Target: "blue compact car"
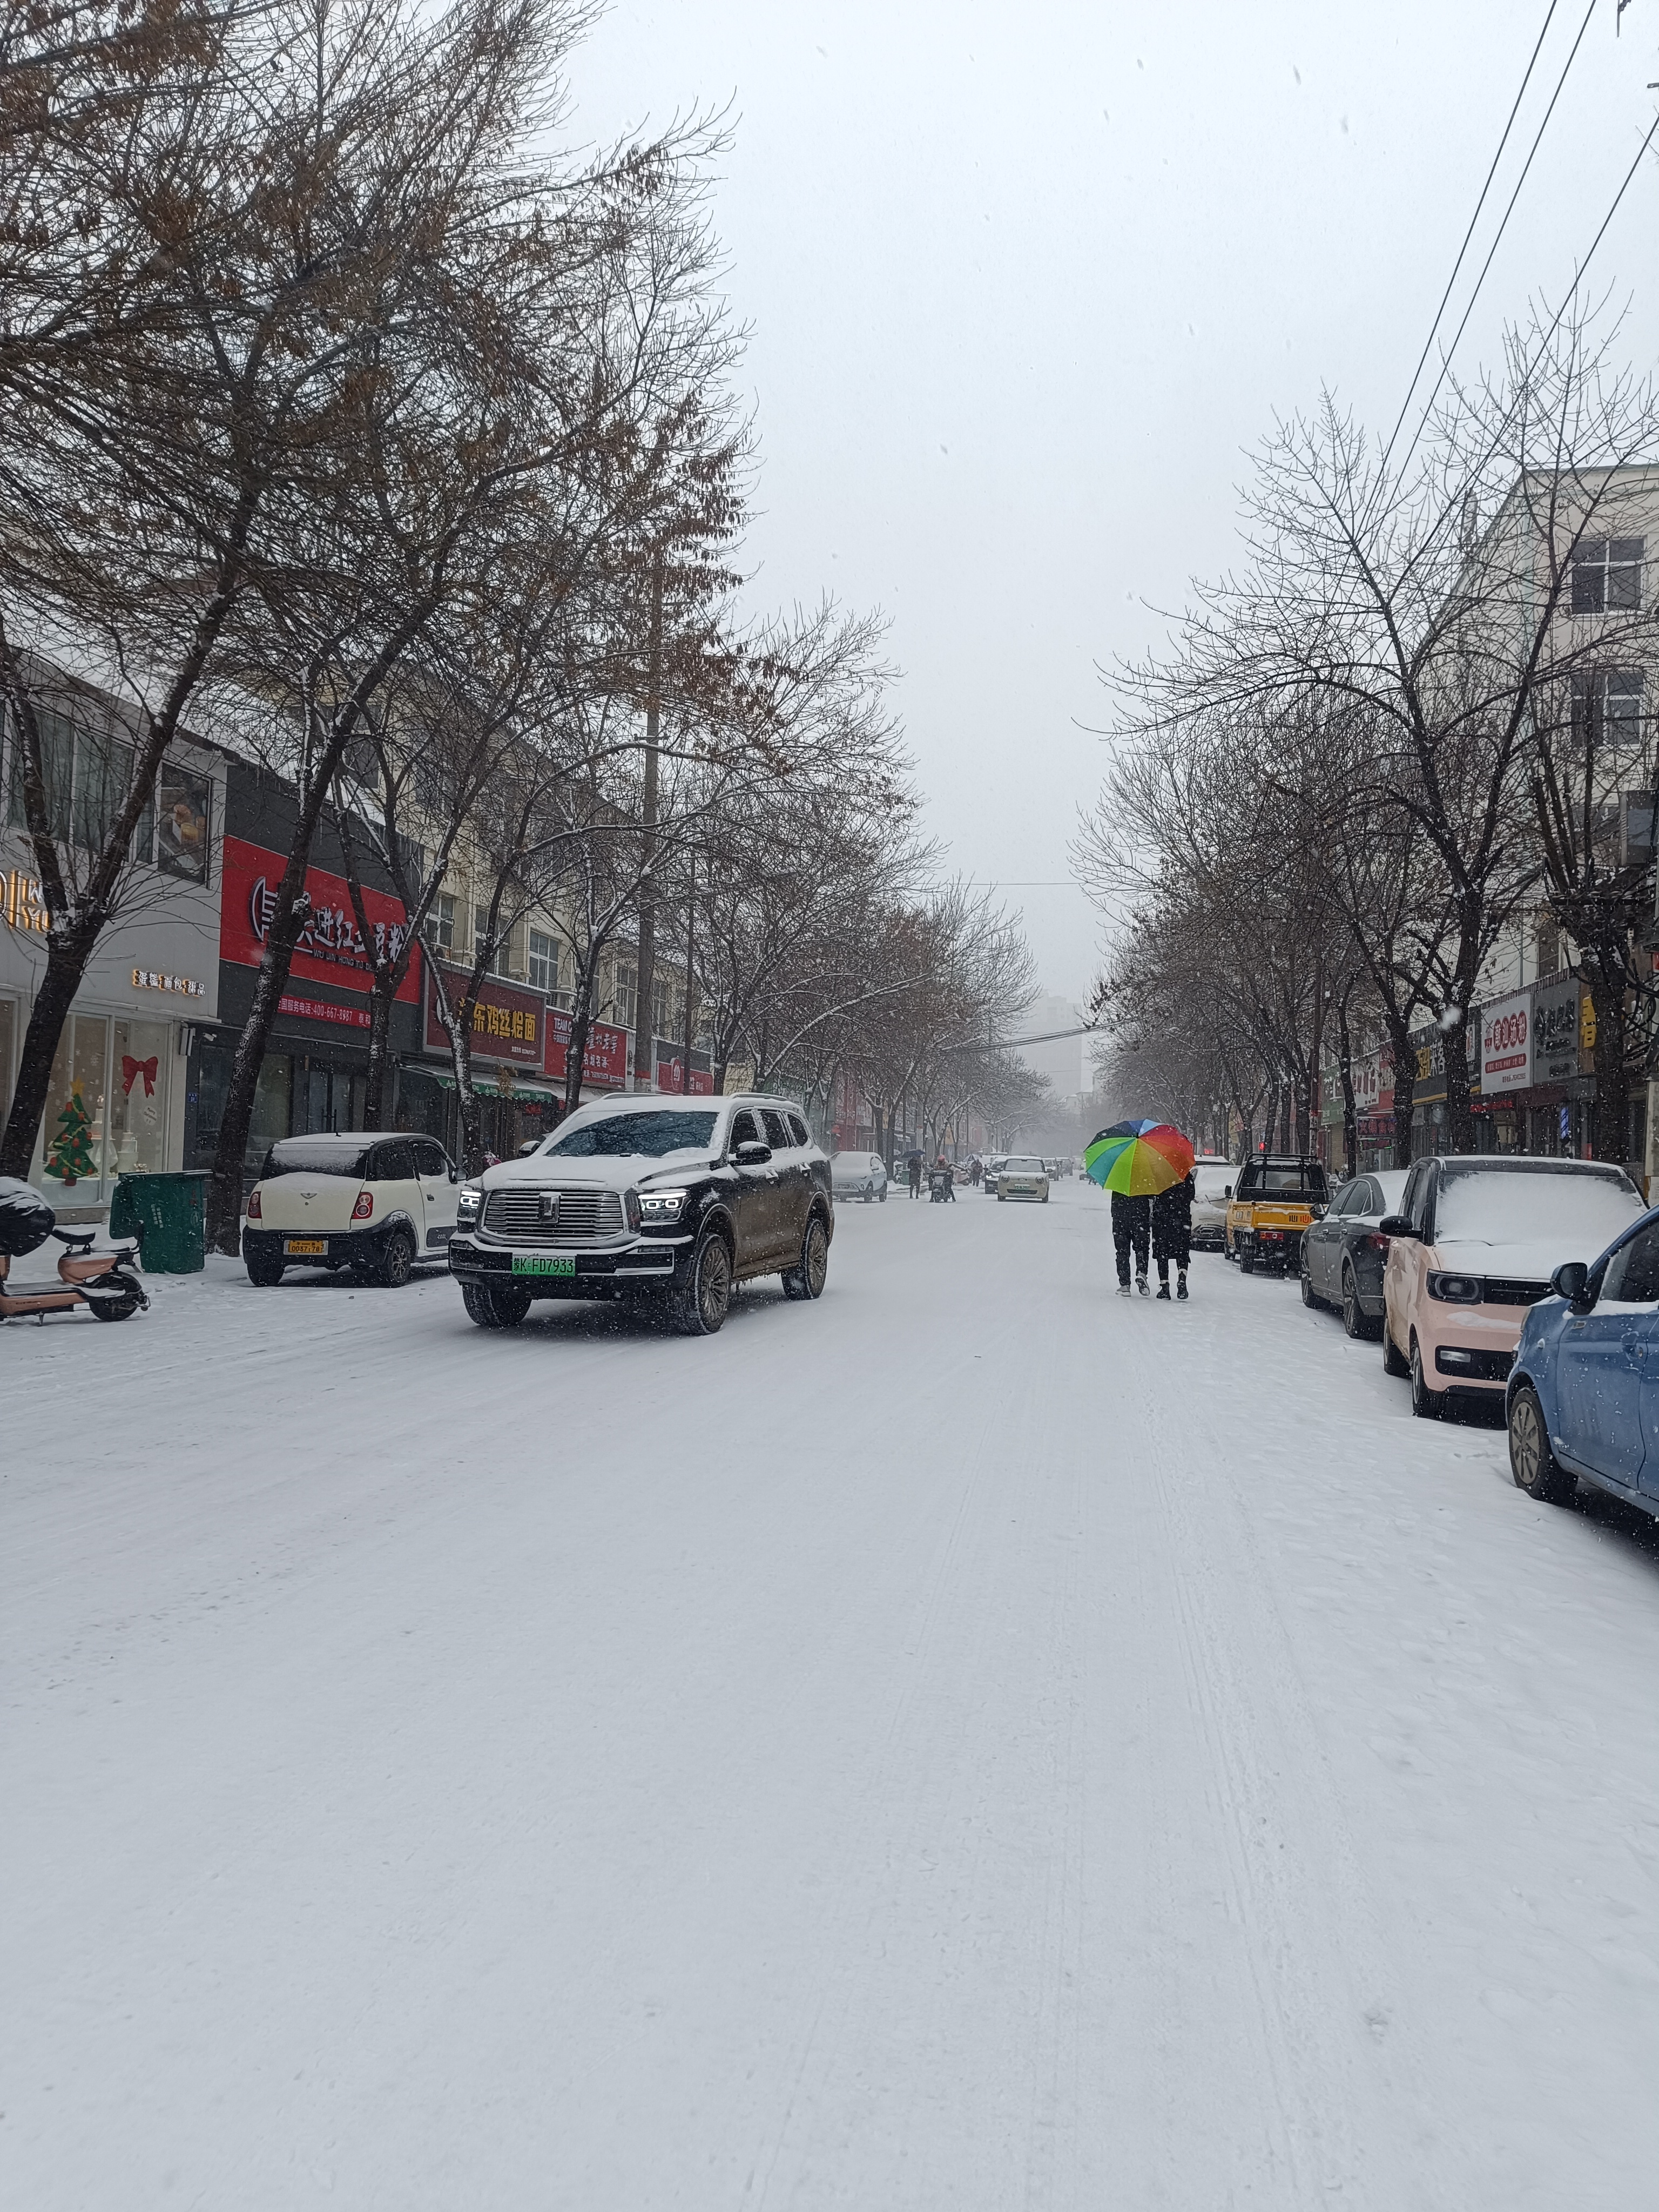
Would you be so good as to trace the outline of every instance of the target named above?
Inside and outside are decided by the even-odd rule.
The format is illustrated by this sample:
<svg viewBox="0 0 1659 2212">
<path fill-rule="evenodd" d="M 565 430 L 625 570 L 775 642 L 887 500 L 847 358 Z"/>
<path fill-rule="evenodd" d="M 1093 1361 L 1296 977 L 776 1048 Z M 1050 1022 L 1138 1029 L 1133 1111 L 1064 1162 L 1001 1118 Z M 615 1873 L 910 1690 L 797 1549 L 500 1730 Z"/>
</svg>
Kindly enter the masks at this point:
<svg viewBox="0 0 1659 2212">
<path fill-rule="evenodd" d="M 1574 1261 L 1558 1267 L 1550 1282 L 1555 1295 L 1530 1308 L 1506 1388 L 1510 1464 L 1516 1484 L 1535 1498 L 1565 1504 L 1582 1478 L 1659 1516 L 1659 1208 L 1646 1213 L 1592 1265 Z"/>
</svg>

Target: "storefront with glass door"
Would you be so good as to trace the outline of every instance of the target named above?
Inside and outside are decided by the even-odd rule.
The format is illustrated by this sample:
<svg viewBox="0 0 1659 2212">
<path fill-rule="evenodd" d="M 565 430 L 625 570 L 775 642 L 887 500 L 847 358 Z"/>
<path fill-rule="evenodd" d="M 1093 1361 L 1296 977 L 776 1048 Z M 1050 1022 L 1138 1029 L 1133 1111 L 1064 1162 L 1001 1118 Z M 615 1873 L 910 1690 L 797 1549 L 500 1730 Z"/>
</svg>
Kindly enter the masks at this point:
<svg viewBox="0 0 1659 2212">
<path fill-rule="evenodd" d="M 166 763 L 157 787 L 157 805 L 139 830 L 139 856 L 123 890 L 123 908 L 93 954 L 57 1045 L 28 1176 L 64 1221 L 94 1221 L 106 1212 L 120 1175 L 174 1170 L 184 1164 L 188 1060 L 196 1031 L 217 1016 L 219 860 L 224 762 L 204 748 L 180 746 L 180 757 Z M 46 918 L 39 881 L 30 872 L 30 851 L 9 819 L 0 836 L 0 1109 L 9 1111 L 31 1010 L 46 969 Z M 109 740 L 83 765 L 78 729 L 71 727 L 61 750 L 74 805 L 82 775 L 103 771 Z"/>
</svg>

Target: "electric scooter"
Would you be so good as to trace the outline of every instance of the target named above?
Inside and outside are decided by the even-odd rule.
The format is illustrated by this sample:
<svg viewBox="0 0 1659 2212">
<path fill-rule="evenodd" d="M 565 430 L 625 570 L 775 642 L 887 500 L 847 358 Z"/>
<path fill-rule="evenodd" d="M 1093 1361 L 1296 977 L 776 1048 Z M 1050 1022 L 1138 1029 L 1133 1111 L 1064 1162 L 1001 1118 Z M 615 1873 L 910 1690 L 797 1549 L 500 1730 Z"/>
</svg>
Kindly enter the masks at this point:
<svg viewBox="0 0 1659 2212">
<path fill-rule="evenodd" d="M 112 1251 L 94 1252 L 95 1232 L 58 1229 L 52 1211 L 31 1187 L 14 1178 L 0 1178 L 0 1319 L 33 1315 L 44 1321 L 47 1313 L 86 1305 L 97 1321 L 124 1321 L 150 1304 L 132 1267 L 137 1255 L 135 1244 L 125 1244 Z M 37 1249 L 50 1236 L 67 1248 L 58 1261 L 58 1281 L 12 1285 L 9 1280 L 10 1261 Z"/>
</svg>

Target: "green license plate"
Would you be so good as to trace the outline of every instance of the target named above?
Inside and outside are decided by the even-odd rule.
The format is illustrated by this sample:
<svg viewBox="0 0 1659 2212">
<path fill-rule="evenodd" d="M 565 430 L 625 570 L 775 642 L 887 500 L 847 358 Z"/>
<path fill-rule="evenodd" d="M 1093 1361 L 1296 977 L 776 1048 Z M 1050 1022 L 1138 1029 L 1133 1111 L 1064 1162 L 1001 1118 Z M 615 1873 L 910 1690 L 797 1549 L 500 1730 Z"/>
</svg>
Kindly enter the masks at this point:
<svg viewBox="0 0 1659 2212">
<path fill-rule="evenodd" d="M 516 1253 L 513 1255 L 512 1273 L 566 1278 L 574 1278 L 576 1273 L 575 1256 Z"/>
</svg>

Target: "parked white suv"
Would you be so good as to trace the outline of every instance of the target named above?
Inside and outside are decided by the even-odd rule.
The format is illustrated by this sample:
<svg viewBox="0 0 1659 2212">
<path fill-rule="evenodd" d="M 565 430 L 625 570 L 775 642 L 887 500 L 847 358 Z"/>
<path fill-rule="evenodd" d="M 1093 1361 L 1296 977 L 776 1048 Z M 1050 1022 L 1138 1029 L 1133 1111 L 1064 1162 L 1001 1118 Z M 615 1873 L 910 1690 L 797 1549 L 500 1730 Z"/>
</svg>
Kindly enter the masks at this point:
<svg viewBox="0 0 1659 2212">
<path fill-rule="evenodd" d="M 428 1136 L 377 1133 L 297 1136 L 273 1144 L 247 1204 L 241 1251 L 252 1282 L 263 1286 L 276 1285 L 289 1266 L 351 1270 L 359 1279 L 395 1287 L 405 1283 L 419 1258 L 442 1259 L 456 1225 L 459 1180 L 442 1146 Z"/>
</svg>

